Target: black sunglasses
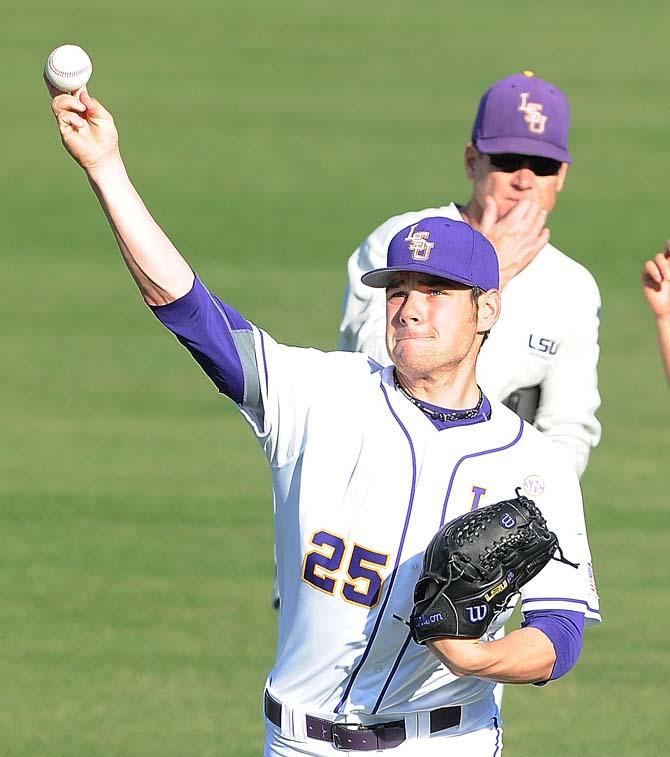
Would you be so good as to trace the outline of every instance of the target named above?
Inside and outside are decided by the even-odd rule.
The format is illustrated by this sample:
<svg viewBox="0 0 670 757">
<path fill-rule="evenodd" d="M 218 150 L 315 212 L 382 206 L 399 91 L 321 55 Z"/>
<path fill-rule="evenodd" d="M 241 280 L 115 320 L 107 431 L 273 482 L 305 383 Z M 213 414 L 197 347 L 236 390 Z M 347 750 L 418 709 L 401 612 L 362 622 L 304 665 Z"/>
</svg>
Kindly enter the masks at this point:
<svg viewBox="0 0 670 757">
<path fill-rule="evenodd" d="M 490 164 L 495 169 L 507 173 L 512 173 L 526 167 L 538 176 L 546 176 L 557 175 L 561 167 L 561 161 L 545 157 L 524 155 L 509 153 L 503 154 L 489 154 Z"/>
</svg>

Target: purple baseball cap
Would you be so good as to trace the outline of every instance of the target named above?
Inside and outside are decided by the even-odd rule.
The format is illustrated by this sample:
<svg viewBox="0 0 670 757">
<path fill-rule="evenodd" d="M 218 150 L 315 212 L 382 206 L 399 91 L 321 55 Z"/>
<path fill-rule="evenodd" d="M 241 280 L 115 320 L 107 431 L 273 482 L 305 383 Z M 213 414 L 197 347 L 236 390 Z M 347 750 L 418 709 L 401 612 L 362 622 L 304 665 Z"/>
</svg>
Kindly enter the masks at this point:
<svg viewBox="0 0 670 757">
<path fill-rule="evenodd" d="M 495 249 L 486 237 L 466 223 L 439 216 L 419 218 L 416 223 L 404 228 L 394 235 L 389 244 L 387 254 L 387 267 L 370 271 L 360 277 L 363 283 L 374 288 L 386 288 L 396 272 L 415 272 L 458 282 L 472 287 L 476 286 L 486 291 L 499 288 L 499 267 Z"/>
<path fill-rule="evenodd" d="M 563 92 L 552 84 L 536 77 L 530 70 L 519 74 L 511 75 L 493 84 L 481 98 L 471 137 L 472 142 L 480 152 L 489 154 L 512 153 L 550 158 L 571 164 L 572 158 L 568 148 L 570 113 L 568 101 Z"/>
</svg>

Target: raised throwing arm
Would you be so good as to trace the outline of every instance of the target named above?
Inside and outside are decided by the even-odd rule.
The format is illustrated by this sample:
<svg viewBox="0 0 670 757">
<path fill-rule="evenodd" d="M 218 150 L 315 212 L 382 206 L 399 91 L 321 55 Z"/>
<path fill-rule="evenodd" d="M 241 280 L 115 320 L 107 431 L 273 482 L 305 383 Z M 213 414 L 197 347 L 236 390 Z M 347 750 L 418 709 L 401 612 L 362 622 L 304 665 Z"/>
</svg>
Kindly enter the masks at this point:
<svg viewBox="0 0 670 757">
<path fill-rule="evenodd" d="M 85 172 L 115 235 L 125 262 L 146 302 L 151 305 L 162 305 L 170 303 L 186 294 L 193 286 L 194 276 L 191 268 L 152 217 L 129 179 L 118 146 L 118 133 L 111 114 L 83 88 L 73 95 L 56 93 L 51 88 L 53 113 L 56 119 L 64 147 Z"/>
</svg>

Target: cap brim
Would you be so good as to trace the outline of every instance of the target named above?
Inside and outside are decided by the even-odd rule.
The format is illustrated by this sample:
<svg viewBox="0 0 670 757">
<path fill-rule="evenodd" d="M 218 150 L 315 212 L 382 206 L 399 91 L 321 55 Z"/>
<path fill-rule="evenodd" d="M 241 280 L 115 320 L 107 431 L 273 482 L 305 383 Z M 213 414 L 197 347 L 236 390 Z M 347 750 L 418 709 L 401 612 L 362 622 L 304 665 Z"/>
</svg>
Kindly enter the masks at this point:
<svg viewBox="0 0 670 757">
<path fill-rule="evenodd" d="M 569 151 L 551 143 L 532 138 L 520 137 L 496 137 L 494 138 L 479 138 L 475 140 L 475 145 L 480 152 L 488 154 L 498 154 L 509 153 L 548 158 L 572 164 L 572 157 Z"/>
<path fill-rule="evenodd" d="M 362 275 L 361 279 L 362 283 L 373 288 L 386 288 L 390 283 L 396 273 L 401 272 L 407 272 L 418 273 L 438 278 L 463 284 L 472 287 L 477 286 L 473 282 L 466 280 L 462 277 L 450 274 L 441 269 L 436 269 L 418 264 L 414 267 L 406 266 L 390 267 L 372 270 Z"/>
</svg>

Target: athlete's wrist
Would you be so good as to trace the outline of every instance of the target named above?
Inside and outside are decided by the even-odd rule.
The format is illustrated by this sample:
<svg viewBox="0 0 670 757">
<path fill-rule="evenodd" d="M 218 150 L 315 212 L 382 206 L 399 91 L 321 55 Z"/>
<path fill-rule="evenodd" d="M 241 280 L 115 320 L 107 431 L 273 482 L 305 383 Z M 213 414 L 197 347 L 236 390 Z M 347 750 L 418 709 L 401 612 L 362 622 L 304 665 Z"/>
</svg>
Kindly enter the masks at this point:
<svg viewBox="0 0 670 757">
<path fill-rule="evenodd" d="M 91 183 L 96 187 L 100 188 L 104 185 L 128 180 L 127 172 L 120 153 L 116 151 L 94 165 L 85 168 L 86 175 Z"/>
<path fill-rule="evenodd" d="M 433 654 L 457 677 L 480 675 L 490 664 L 485 644 L 477 639 L 445 638 L 427 642 L 427 645 Z"/>
</svg>

